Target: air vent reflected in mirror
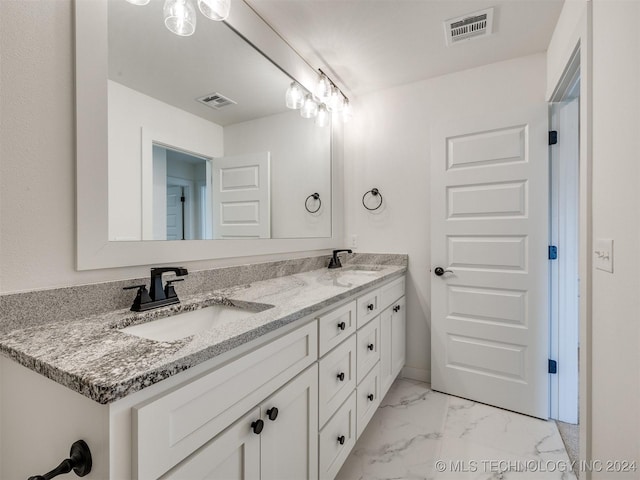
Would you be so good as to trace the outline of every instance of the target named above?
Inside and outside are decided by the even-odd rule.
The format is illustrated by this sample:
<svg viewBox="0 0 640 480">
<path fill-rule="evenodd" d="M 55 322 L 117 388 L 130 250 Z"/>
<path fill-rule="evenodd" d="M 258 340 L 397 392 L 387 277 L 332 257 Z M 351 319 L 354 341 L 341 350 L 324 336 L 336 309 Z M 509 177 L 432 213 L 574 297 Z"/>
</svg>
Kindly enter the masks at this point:
<svg viewBox="0 0 640 480">
<path fill-rule="evenodd" d="M 201 103 L 217 110 L 227 106 L 236 104 L 238 103 L 225 96 L 219 93 L 215 92 L 210 94 L 197 98 L 197 101 Z"/>
</svg>

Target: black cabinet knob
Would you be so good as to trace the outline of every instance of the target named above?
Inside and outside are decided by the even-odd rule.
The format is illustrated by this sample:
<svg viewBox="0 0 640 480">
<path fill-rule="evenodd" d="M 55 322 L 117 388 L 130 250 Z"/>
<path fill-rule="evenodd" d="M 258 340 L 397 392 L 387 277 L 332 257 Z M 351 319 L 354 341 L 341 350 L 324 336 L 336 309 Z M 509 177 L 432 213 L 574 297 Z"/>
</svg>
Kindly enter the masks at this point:
<svg viewBox="0 0 640 480">
<path fill-rule="evenodd" d="M 344 445 L 346 439 L 344 435 L 337 437 L 337 440 L 340 445 Z"/>
<path fill-rule="evenodd" d="M 374 305 L 372 304 L 368 304 L 367 307 L 368 310 L 373 311 L 374 309 Z"/>
<path fill-rule="evenodd" d="M 278 412 L 278 408 L 274 407 L 272 407 L 266 411 L 267 417 L 268 415 L 269 420 L 274 421 L 277 419 L 279 411 Z"/>
<path fill-rule="evenodd" d="M 368 344 L 367 346 L 368 350 L 373 351 L 374 349 L 374 344 Z"/>
<path fill-rule="evenodd" d="M 343 320 L 343 322 L 338 323 L 338 329 L 344 331 L 346 328 L 346 324 Z"/>
<path fill-rule="evenodd" d="M 344 381 L 345 377 L 345 374 L 343 372 L 339 372 L 341 373 L 337 374 L 337 377 L 341 382 Z"/>
<path fill-rule="evenodd" d="M 264 428 L 264 424 L 263 420 L 260 419 L 255 421 L 251 424 L 252 431 L 256 434 L 260 434 Z"/>
<path fill-rule="evenodd" d="M 366 397 L 370 400 L 368 401 L 373 401 L 374 399 L 374 395 L 372 394 L 370 394 Z"/>
<path fill-rule="evenodd" d="M 399 305 L 397 305 L 393 307 L 393 311 L 397 313 L 401 308 L 401 306 Z"/>
</svg>

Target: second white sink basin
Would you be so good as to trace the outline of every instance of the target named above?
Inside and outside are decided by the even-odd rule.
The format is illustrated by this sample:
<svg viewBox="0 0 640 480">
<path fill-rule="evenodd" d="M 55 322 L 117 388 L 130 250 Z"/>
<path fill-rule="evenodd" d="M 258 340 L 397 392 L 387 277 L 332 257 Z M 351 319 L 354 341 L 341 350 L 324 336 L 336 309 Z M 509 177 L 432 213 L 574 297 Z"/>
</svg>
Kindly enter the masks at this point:
<svg viewBox="0 0 640 480">
<path fill-rule="evenodd" d="M 156 341 L 172 341 L 182 339 L 192 335 L 216 328 L 235 321 L 239 321 L 257 313 L 256 311 L 223 305 L 214 305 L 200 309 L 186 312 L 136 325 L 130 326 L 119 330 L 121 332 Z"/>
</svg>

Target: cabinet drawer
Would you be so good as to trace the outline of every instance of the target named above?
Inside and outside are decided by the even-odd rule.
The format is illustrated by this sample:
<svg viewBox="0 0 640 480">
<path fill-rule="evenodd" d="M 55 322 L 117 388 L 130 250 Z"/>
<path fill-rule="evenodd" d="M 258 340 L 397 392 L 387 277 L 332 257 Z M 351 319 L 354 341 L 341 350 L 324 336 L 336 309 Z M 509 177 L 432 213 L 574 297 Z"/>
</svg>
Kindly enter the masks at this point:
<svg viewBox="0 0 640 480">
<path fill-rule="evenodd" d="M 210 440 L 238 418 L 311 364 L 317 359 L 317 322 L 312 322 L 252 352 L 165 395 L 133 408 L 132 415 L 134 477 L 141 479 L 158 477 Z"/>
<path fill-rule="evenodd" d="M 380 373 L 379 362 L 374 367 L 357 387 L 357 438 L 359 438 L 374 414 L 381 401 L 380 396 Z"/>
<path fill-rule="evenodd" d="M 323 356 L 332 349 L 356 331 L 356 301 L 354 300 L 348 304 L 319 317 L 318 321 L 319 329 L 319 355 Z"/>
<path fill-rule="evenodd" d="M 356 441 L 356 392 L 353 392 L 346 402 L 342 405 L 336 413 L 322 430 L 319 436 L 319 477 L 322 479 L 334 479 L 354 445 Z"/>
<path fill-rule="evenodd" d="M 380 359 L 380 318 L 376 317 L 375 319 L 357 331 L 357 383 L 359 384 L 366 375 L 371 369 Z"/>
<path fill-rule="evenodd" d="M 377 289 L 363 295 L 357 299 L 357 328 L 361 328 L 378 314 L 380 310 L 380 289 Z"/>
<path fill-rule="evenodd" d="M 322 426 L 348 397 L 356 387 L 356 335 L 354 334 L 319 361 L 319 425 Z"/>
<path fill-rule="evenodd" d="M 381 287 L 380 288 L 380 310 L 383 310 L 389 306 L 405 294 L 405 275 Z"/>
</svg>

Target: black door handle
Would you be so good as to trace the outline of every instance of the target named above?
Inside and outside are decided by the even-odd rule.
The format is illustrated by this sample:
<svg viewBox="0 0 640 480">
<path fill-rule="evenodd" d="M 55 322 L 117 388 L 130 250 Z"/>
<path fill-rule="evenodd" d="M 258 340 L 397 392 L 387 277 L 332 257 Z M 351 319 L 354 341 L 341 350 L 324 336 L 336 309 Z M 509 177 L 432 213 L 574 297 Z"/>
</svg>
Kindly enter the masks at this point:
<svg viewBox="0 0 640 480">
<path fill-rule="evenodd" d="M 444 269 L 444 268 L 439 266 L 434 268 L 434 272 L 436 276 L 441 276 L 445 274 L 443 273 L 454 273 L 453 271 Z"/>
</svg>

